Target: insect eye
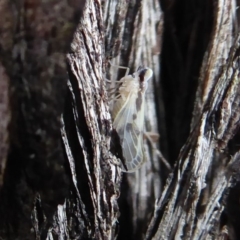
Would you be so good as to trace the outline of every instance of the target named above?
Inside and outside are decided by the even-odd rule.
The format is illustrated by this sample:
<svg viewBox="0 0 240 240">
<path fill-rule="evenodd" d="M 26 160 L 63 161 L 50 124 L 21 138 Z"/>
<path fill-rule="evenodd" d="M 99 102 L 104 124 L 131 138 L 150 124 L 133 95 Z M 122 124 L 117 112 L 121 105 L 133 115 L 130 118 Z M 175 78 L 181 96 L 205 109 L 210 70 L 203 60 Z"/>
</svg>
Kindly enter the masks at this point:
<svg viewBox="0 0 240 240">
<path fill-rule="evenodd" d="M 147 69 L 144 69 L 140 70 L 139 76 L 140 80 L 140 82 L 143 82 L 144 80 L 145 75 L 147 71 Z"/>
</svg>

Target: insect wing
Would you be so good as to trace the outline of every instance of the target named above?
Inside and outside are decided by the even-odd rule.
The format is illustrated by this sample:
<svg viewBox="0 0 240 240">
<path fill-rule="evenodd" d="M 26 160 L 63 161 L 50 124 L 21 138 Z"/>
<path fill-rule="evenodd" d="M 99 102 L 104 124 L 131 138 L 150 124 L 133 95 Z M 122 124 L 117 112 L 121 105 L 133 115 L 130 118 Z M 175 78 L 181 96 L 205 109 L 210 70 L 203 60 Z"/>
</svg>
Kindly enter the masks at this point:
<svg viewBox="0 0 240 240">
<path fill-rule="evenodd" d="M 130 92 L 126 99 L 120 99 L 116 102 L 115 106 L 115 110 L 118 110 L 116 115 L 114 119 L 113 126 L 115 128 L 119 135 L 125 160 L 125 164 L 127 168 L 127 172 L 131 172 L 135 171 L 140 168 L 144 161 L 143 144 L 143 138 L 144 116 L 144 98 L 145 92 L 132 93 Z"/>
</svg>

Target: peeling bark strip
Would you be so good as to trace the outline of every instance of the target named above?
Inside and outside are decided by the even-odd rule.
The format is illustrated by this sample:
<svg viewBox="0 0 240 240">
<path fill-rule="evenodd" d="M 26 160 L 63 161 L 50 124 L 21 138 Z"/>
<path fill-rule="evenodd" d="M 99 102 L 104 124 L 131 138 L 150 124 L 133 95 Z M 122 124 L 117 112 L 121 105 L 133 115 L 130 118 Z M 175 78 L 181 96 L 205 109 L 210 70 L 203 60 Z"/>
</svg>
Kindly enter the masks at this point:
<svg viewBox="0 0 240 240">
<path fill-rule="evenodd" d="M 208 51 L 205 52 L 204 60 L 201 69 L 199 83 L 196 95 L 195 103 L 195 107 L 192 122 L 192 128 L 194 125 L 194 121 L 196 121 L 199 116 L 208 97 L 209 93 L 218 79 L 221 68 L 225 63 L 228 57 L 229 51 L 233 43 L 234 35 L 234 31 L 238 31 L 234 23 L 237 23 L 235 9 L 236 11 L 236 2 L 233 0 L 228 1 L 217 1 L 215 6 L 214 17 L 213 30 L 211 35 L 211 39 L 208 46 Z"/>
<path fill-rule="evenodd" d="M 67 59 L 69 66 L 69 79 L 68 84 L 71 95 L 71 104 L 72 108 L 73 122 L 77 136 L 74 143 L 80 150 L 78 156 L 72 147 L 73 143 L 69 132 L 71 129 L 67 123 L 68 111 L 64 114 L 62 134 L 67 156 L 70 166 L 74 187 L 71 191 L 75 192 L 76 199 L 74 200 L 79 210 L 76 215 L 79 235 L 77 239 L 113 239 L 116 235 L 117 219 L 119 214 L 117 201 L 121 176 L 120 168 L 112 164 L 114 158 L 110 153 L 111 120 L 107 105 L 107 95 L 104 88 L 103 71 L 103 59 L 104 55 L 103 44 L 103 29 L 101 5 L 99 1 L 90 1 L 86 1 L 85 10 L 73 39 L 71 46 L 71 52 L 68 54 Z"/>
<path fill-rule="evenodd" d="M 201 118 L 193 130 L 187 142 L 180 153 L 179 159 L 173 174 L 169 180 L 161 197 L 156 206 L 155 213 L 147 233 L 146 239 L 203 239 L 216 239 L 222 226 L 219 221 L 221 214 L 224 209 L 224 194 L 231 185 L 233 173 L 229 175 L 229 167 L 235 161 L 239 161 L 239 148 L 231 151 L 232 156 L 224 152 L 231 150 L 226 147 L 236 134 L 239 127 L 240 119 L 240 90 L 239 65 L 240 37 L 238 37 L 235 47 L 233 48 L 221 75 L 213 88 L 212 94 L 209 95 L 202 113 Z M 218 168 L 210 169 L 216 163 Z M 164 213 L 160 218 L 160 212 Z M 233 104 L 234 100 L 238 104 Z M 152 229 L 157 228 L 156 232 Z M 211 183 L 208 179 L 212 179 Z"/>
<path fill-rule="evenodd" d="M 159 41 L 162 37 L 163 14 L 158 0 L 125 1 L 113 0 L 104 2 L 104 18 L 106 29 L 106 34 L 105 47 L 107 57 L 111 57 L 111 63 L 118 66 L 130 67 L 130 73 L 135 72 L 139 66 L 151 68 L 154 72 L 153 77 L 149 82 L 148 90 L 146 91 L 145 120 L 145 130 L 151 132 L 158 133 L 158 121 L 156 112 L 156 108 L 161 108 L 161 120 L 159 120 L 159 125 L 164 126 L 162 119 L 164 119 L 164 114 L 161 107 L 156 103 L 161 101 L 161 90 L 159 86 L 160 64 L 160 58 L 159 53 L 161 49 L 161 41 Z M 160 197 L 162 183 L 161 176 L 163 176 L 162 172 L 168 173 L 168 170 L 162 169 L 160 167 L 159 159 L 146 140 L 144 140 L 144 151 L 146 154 L 146 161 L 139 171 L 135 173 L 124 175 L 119 204 L 120 204 L 121 213 L 119 221 L 120 225 L 119 239 L 141 239 L 145 232 L 154 207 L 155 199 Z M 113 66 L 109 66 L 109 79 L 114 81 L 119 79 L 124 76 L 125 71 L 119 70 Z M 157 96 L 157 102 L 156 100 L 154 90 L 156 90 Z M 154 143 L 157 149 L 159 144 Z"/>
</svg>

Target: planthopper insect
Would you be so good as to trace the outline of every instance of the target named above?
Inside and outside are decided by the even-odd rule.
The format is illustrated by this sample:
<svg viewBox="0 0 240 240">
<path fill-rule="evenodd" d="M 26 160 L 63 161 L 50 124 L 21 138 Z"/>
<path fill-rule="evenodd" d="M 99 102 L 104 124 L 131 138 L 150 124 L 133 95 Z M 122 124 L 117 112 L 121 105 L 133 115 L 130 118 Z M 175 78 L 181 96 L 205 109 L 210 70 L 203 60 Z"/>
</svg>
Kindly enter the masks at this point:
<svg viewBox="0 0 240 240">
<path fill-rule="evenodd" d="M 145 95 L 146 90 L 148 86 L 148 80 L 153 76 L 153 71 L 149 68 L 144 68 L 140 67 L 136 72 L 131 75 L 127 75 L 117 82 L 121 84 L 118 89 L 118 92 L 114 99 L 112 114 L 113 122 L 113 126 L 116 130 L 119 136 L 123 152 L 123 156 L 125 159 L 125 163 L 122 169 L 127 172 L 133 172 L 140 168 L 144 161 L 143 137 L 144 129 L 144 117 Z"/>
</svg>

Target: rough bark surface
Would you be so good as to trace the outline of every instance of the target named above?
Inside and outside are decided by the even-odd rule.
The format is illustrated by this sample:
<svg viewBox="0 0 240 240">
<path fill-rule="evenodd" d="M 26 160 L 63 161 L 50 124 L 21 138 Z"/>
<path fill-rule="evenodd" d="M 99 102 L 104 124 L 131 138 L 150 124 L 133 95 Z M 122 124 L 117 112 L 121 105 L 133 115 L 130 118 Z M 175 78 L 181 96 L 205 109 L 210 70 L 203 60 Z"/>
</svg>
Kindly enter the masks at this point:
<svg viewBox="0 0 240 240">
<path fill-rule="evenodd" d="M 66 172 L 64 152 L 62 146 L 60 127 L 61 127 L 60 117 L 64 108 L 64 103 L 67 87 L 67 79 L 65 59 L 65 54 L 69 51 L 69 47 L 73 34 L 78 23 L 82 5 L 80 1 L 73 1 L 69 3 L 65 1 L 58 2 L 54 1 L 20 1 L 2 1 L 0 5 L 1 25 L 0 60 L 2 65 L 1 72 L 1 87 L 1 95 L 5 106 L 0 109 L 8 108 L 11 117 L 9 126 L 1 129 L 4 133 L 4 139 L 9 135 L 7 142 L 1 142 L 1 148 L 5 145 L 5 149 L 9 149 L 6 164 L 4 164 L 4 152 L 1 152 L 1 175 L 2 181 L 0 195 L 0 235 L 2 239 L 46 239 L 49 227 L 52 226 L 53 216 L 59 203 L 63 203 L 69 192 L 69 176 Z M 1 113 L 1 126 L 6 122 L 9 116 Z"/>
<path fill-rule="evenodd" d="M 120 188 L 121 172 L 120 167 L 116 165 L 119 161 L 110 153 L 111 127 L 111 117 L 108 110 L 105 86 L 103 74 L 104 66 L 103 62 L 104 50 L 104 44 L 102 12 L 100 2 L 96 1 L 86 1 L 85 10 L 75 33 L 71 46 L 71 50 L 67 57 L 69 73 L 68 85 L 71 99 L 63 116 L 63 123 L 62 134 L 71 171 L 72 178 L 74 186 L 73 193 L 77 197 L 75 200 L 71 199 L 71 206 L 74 202 L 79 209 L 75 214 L 64 223 L 66 233 L 69 224 L 76 218 L 74 228 L 79 227 L 79 233 L 77 239 L 89 238 L 94 239 L 114 239 L 116 235 L 117 220 L 119 214 L 117 200 L 120 193 Z M 66 211 L 72 211 L 74 214 L 74 206 L 67 208 L 61 214 L 66 215 Z"/>
<path fill-rule="evenodd" d="M 0 239 L 192 239 L 240 239 L 240 222 L 239 199 L 240 195 L 239 172 L 239 132 L 240 92 L 239 63 L 240 41 L 237 10 L 238 1 L 215 1 L 203 0 L 185 1 L 151 0 L 131 1 L 107 0 L 39 1 L 3 0 L 0 5 L 0 213 Z M 145 139 L 146 162 L 137 173 L 122 174 L 119 163 L 121 159 L 121 148 L 116 130 L 112 129 L 111 108 L 107 94 L 108 88 L 105 78 L 113 80 L 111 86 L 126 73 L 114 65 L 129 67 L 132 74 L 140 65 L 153 68 L 154 78 L 150 81 L 146 96 L 145 131 L 161 134 L 159 143 Z M 156 149 L 160 149 L 164 156 L 160 155 Z"/>
</svg>

